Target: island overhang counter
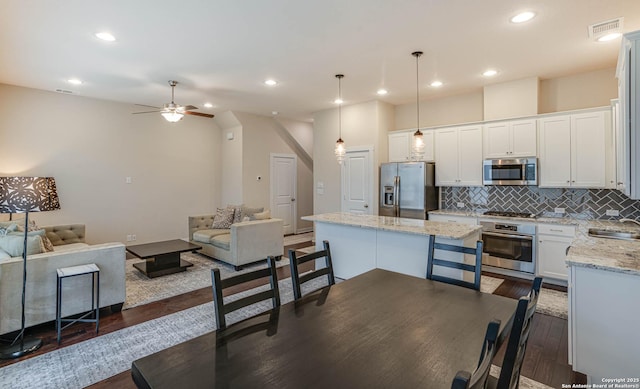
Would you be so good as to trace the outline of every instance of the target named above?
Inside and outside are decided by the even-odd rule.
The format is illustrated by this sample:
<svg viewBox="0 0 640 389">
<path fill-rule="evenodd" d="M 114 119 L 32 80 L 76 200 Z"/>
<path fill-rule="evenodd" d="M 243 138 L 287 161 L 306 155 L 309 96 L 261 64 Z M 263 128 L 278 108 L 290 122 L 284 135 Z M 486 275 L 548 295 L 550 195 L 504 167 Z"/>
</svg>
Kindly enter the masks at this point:
<svg viewBox="0 0 640 389">
<path fill-rule="evenodd" d="M 302 219 L 314 222 L 316 250 L 322 249 L 322 242 L 327 239 L 330 243 L 335 276 L 344 280 L 376 268 L 393 271 L 418 277 L 426 277 L 429 235 L 436 235 L 436 242 L 475 247 L 476 241 L 480 239 L 481 227 L 476 225 L 380 216 L 335 212 L 302 217 Z M 463 275 L 460 270 L 435 268 L 435 273 L 467 279 L 473 275 Z M 443 253 L 442 257 L 473 264 L 473 257 L 468 255 L 464 258 L 460 253 Z"/>
</svg>

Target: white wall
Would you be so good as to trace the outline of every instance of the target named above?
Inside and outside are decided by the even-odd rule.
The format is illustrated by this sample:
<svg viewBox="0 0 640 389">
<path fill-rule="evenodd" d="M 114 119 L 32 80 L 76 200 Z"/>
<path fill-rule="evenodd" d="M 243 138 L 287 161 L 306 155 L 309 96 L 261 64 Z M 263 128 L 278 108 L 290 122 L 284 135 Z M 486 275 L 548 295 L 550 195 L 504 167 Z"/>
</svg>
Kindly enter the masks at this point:
<svg viewBox="0 0 640 389">
<path fill-rule="evenodd" d="M 0 158 L 0 175 L 55 176 L 62 210 L 32 214 L 33 219 L 40 225 L 75 223 L 86 223 L 88 243 L 118 241 L 125 242 L 127 234 L 137 234 L 137 243 L 188 237 L 187 216 L 211 212 L 219 202 L 220 131 L 212 119 L 188 116 L 178 123 L 168 123 L 158 114 L 132 115 L 139 108 L 131 105 L 0 84 L 0 143 L 2 147 Z M 125 184 L 125 177 L 132 177 L 132 184 Z"/>
<path fill-rule="evenodd" d="M 341 207 L 341 183 L 340 166 L 336 161 L 334 153 L 335 143 L 338 138 L 338 110 L 335 108 L 314 113 L 314 210 L 315 214 L 340 211 Z M 373 146 L 373 154 L 372 159 L 374 168 L 373 187 L 374 211 L 377 215 L 378 192 L 378 167 L 381 161 L 380 155 L 386 156 L 387 151 L 382 152 L 381 148 L 387 149 L 386 137 L 393 123 L 393 106 L 379 101 L 371 101 L 363 103 L 342 107 L 342 137 L 346 147 L 363 146 Z M 324 187 L 324 194 L 317 194 L 318 183 L 322 183 Z"/>
<path fill-rule="evenodd" d="M 220 203 L 216 206 L 223 207 L 229 204 L 238 204 L 242 203 L 243 193 L 242 173 L 243 165 L 243 129 L 241 124 L 236 117 L 231 111 L 227 111 L 216 116 L 214 120 L 221 130 L 220 134 L 221 180 L 223 184 L 220 188 Z M 230 134 L 234 139 L 228 139 Z"/>
<path fill-rule="evenodd" d="M 280 134 L 282 127 L 274 118 L 246 113 L 234 112 L 235 116 L 242 125 L 243 141 L 242 153 L 243 157 L 242 180 L 243 193 L 242 202 L 251 206 L 262 206 L 266 209 L 270 208 L 270 153 L 296 154 L 296 150 L 289 145 Z M 298 157 L 297 168 L 297 195 L 296 199 L 298 218 L 312 214 L 313 210 L 312 181 L 313 173 L 313 166 L 307 165 Z M 304 220 L 297 220 L 297 229 L 307 229 L 312 227 L 312 223 Z M 257 176 L 261 176 L 262 180 L 256 180 Z"/>
<path fill-rule="evenodd" d="M 606 106 L 610 105 L 610 100 L 618 97 L 617 80 L 615 77 L 615 68 L 609 68 L 596 71 L 552 79 L 545 80 L 541 80 L 540 85 L 540 96 L 539 113 L 546 113 L 571 110 L 591 107 Z"/>
<path fill-rule="evenodd" d="M 477 91 L 472 93 L 446 97 L 439 99 L 425 100 L 420 102 L 420 128 L 452 124 L 474 122 L 483 120 L 483 95 L 482 91 Z M 395 130 L 408 129 L 416 129 L 416 105 L 415 101 L 411 103 L 395 106 Z"/>
<path fill-rule="evenodd" d="M 282 118 L 276 118 L 275 120 L 283 126 L 291 135 L 298 143 L 309 156 L 313 157 L 313 125 L 310 123 L 293 120 Z"/>
<path fill-rule="evenodd" d="M 538 114 L 538 87 L 539 81 L 537 77 L 531 77 L 524 79 L 488 85 L 484 87 L 484 113 L 483 120 L 492 120 L 530 116 Z"/>
</svg>

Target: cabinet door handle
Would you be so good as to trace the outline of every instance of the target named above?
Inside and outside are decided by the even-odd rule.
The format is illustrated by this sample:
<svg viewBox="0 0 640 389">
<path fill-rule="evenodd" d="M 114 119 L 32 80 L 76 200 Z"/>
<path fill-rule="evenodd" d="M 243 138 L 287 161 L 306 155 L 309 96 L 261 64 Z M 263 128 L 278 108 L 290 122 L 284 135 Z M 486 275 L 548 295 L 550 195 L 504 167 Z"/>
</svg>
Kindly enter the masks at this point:
<svg viewBox="0 0 640 389">
<path fill-rule="evenodd" d="M 563 230 L 559 229 L 550 229 L 550 231 L 557 232 L 563 232 Z"/>
</svg>

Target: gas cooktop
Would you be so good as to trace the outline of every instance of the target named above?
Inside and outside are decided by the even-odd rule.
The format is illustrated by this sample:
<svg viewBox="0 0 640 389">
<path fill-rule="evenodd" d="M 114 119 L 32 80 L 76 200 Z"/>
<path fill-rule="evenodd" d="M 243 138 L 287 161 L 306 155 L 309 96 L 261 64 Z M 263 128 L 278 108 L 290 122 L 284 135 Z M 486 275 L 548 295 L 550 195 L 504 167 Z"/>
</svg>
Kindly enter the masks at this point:
<svg viewBox="0 0 640 389">
<path fill-rule="evenodd" d="M 522 218 L 535 218 L 535 214 L 527 213 L 514 212 L 502 211 L 487 211 L 482 215 L 491 216 L 513 217 Z"/>
</svg>

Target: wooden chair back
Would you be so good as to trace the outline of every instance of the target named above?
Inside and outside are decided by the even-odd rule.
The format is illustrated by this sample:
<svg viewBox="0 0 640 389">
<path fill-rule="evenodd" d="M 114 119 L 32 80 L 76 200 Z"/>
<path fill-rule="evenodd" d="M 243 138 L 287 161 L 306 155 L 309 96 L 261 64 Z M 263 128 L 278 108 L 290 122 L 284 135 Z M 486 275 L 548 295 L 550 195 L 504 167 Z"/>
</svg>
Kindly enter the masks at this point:
<svg viewBox="0 0 640 389">
<path fill-rule="evenodd" d="M 481 278 L 482 252 L 483 245 L 482 241 L 477 241 L 475 248 L 466 247 L 440 243 L 436 243 L 434 234 L 429 236 L 428 252 L 427 271 L 426 278 L 429 279 L 457 285 L 473 289 L 480 290 Z M 435 274 L 433 271 L 434 265 L 446 267 L 474 273 L 474 281 L 472 282 Z M 440 250 L 475 255 L 475 260 L 474 265 L 434 257 L 435 250 Z"/>
<path fill-rule="evenodd" d="M 500 374 L 497 385 L 498 389 L 511 389 L 518 388 L 519 384 L 520 372 L 524 358 L 528 339 L 531 327 L 531 322 L 535 312 L 542 282 L 542 277 L 535 278 L 530 292 L 528 296 L 524 296 L 519 299 L 514 318 L 513 326 L 510 333 Z"/>
<path fill-rule="evenodd" d="M 217 329 L 222 329 L 226 328 L 226 322 L 225 315 L 239 309 L 267 299 L 271 299 L 274 308 L 280 306 L 280 298 L 274 257 L 267 257 L 267 268 L 265 268 L 222 279 L 221 278 L 219 268 L 211 269 L 213 297 L 217 324 Z M 223 300 L 223 290 L 237 285 L 260 279 L 265 277 L 269 277 L 270 289 L 246 296 L 225 304 Z"/>
<path fill-rule="evenodd" d="M 490 322 L 488 325 L 484 340 L 479 362 L 476 370 L 472 373 L 465 371 L 459 371 L 456 375 L 452 383 L 451 389 L 476 389 L 485 388 L 486 383 L 488 378 L 493 358 L 497 350 L 497 339 L 501 322 L 497 319 Z"/>
<path fill-rule="evenodd" d="M 327 276 L 328 281 L 328 285 L 334 285 L 335 281 L 333 269 L 329 242 L 326 239 L 323 243 L 323 250 L 318 251 L 298 257 L 295 252 L 295 250 L 289 250 L 290 266 L 294 296 L 296 301 L 302 297 L 301 285 L 306 282 L 319 277 Z M 310 261 L 314 261 L 320 258 L 325 258 L 325 267 L 299 275 L 299 266 Z"/>
</svg>

